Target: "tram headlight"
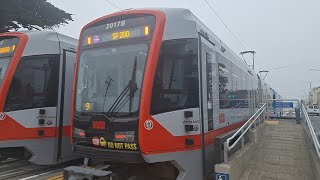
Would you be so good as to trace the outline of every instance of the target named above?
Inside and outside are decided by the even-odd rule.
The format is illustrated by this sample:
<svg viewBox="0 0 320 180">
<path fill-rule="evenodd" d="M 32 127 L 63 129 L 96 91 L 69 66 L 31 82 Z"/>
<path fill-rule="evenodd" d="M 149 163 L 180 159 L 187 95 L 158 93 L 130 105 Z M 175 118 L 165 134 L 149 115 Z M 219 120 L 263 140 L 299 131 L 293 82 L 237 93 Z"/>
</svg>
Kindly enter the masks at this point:
<svg viewBox="0 0 320 180">
<path fill-rule="evenodd" d="M 86 136 L 85 135 L 85 131 L 81 129 L 77 128 L 74 128 L 73 131 L 73 137 L 78 138 L 85 138 Z"/>
</svg>

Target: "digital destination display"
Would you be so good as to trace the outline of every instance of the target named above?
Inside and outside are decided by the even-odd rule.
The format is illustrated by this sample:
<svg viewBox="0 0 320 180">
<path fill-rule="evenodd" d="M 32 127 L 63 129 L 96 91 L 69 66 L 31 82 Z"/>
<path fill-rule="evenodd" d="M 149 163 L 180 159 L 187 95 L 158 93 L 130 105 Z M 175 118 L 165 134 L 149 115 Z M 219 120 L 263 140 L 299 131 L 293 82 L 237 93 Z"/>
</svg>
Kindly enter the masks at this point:
<svg viewBox="0 0 320 180">
<path fill-rule="evenodd" d="M 83 32 L 82 46 L 88 46 L 97 44 L 110 42 L 128 39 L 131 39 L 145 37 L 151 37 L 155 21 L 154 17 L 150 15 L 145 15 L 141 17 L 131 18 L 130 19 L 123 17 L 116 17 L 116 19 L 108 19 L 104 24 L 103 22 L 96 26 L 90 27 Z"/>
<path fill-rule="evenodd" d="M 84 40 L 84 45 L 89 45 L 93 44 L 102 43 L 119 40 L 125 39 L 129 39 L 133 38 L 149 36 L 149 31 L 150 33 L 149 26 L 145 26 L 143 27 L 139 27 L 127 29 L 116 31 L 107 32 L 90 36 L 89 35 L 85 41 Z"/>
<path fill-rule="evenodd" d="M 2 37 L 2 39 L 0 36 L 0 57 L 11 56 L 12 56 L 19 42 L 19 38 L 6 38 Z"/>
</svg>

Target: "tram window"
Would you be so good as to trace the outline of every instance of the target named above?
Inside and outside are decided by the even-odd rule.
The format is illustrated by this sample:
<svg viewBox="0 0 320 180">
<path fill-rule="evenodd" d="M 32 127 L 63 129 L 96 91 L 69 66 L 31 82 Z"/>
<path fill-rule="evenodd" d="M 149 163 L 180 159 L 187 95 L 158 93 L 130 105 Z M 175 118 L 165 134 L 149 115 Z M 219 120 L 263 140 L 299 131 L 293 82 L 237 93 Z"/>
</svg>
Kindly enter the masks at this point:
<svg viewBox="0 0 320 180">
<path fill-rule="evenodd" d="M 57 105 L 58 94 L 59 76 L 59 55 L 48 55 L 44 56 L 34 56 L 22 58 L 17 68 L 12 81 L 6 101 L 4 111 L 12 111 L 28 109 L 47 107 L 53 107 Z"/>
<path fill-rule="evenodd" d="M 8 67 L 8 65 L 10 61 L 11 60 L 7 58 L 1 59 L 0 57 L 0 86 L 5 74 Z"/>
<path fill-rule="evenodd" d="M 163 42 L 161 49 L 154 81 L 153 89 L 152 94 L 151 113 L 156 114 L 178 110 L 183 109 L 199 107 L 198 66 L 198 58 L 197 39 L 181 39 L 179 40 L 175 40 L 167 41 Z"/>
<path fill-rule="evenodd" d="M 233 85 L 231 93 L 232 101 L 232 107 L 235 108 L 239 108 L 241 107 L 243 102 L 242 101 L 241 93 L 242 89 L 242 75 L 241 71 L 237 66 L 233 65 L 232 66 L 232 85 Z"/>
<path fill-rule="evenodd" d="M 231 108 L 231 106 L 232 98 L 233 98 L 231 93 L 232 89 L 231 67 L 231 63 L 225 58 L 219 54 L 217 53 L 218 64 L 219 74 L 219 103 L 220 109 L 227 109 Z"/>
</svg>

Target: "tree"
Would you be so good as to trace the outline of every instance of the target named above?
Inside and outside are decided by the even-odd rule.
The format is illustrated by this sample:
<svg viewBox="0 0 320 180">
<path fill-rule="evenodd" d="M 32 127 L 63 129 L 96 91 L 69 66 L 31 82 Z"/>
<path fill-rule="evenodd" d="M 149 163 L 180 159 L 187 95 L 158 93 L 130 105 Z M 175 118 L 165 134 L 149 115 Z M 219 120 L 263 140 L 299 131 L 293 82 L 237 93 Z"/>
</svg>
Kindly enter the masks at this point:
<svg viewBox="0 0 320 180">
<path fill-rule="evenodd" d="M 0 0 L 0 32 L 7 32 L 10 30 L 17 30 L 21 28 L 25 28 L 30 30 L 35 29 L 37 30 L 50 29 L 57 27 L 64 24 L 68 24 L 68 21 L 73 21 L 72 15 L 56 7 L 45 0 Z"/>
</svg>

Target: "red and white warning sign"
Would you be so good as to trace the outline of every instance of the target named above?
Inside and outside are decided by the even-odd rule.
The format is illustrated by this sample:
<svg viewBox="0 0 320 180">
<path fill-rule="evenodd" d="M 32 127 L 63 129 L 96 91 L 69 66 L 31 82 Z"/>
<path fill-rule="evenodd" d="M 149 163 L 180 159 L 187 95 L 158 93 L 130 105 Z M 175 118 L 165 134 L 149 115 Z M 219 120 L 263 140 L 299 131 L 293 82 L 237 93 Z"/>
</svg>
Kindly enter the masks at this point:
<svg viewBox="0 0 320 180">
<path fill-rule="evenodd" d="M 93 145 L 98 146 L 100 145 L 100 141 L 98 137 L 93 137 L 92 142 Z"/>
</svg>

